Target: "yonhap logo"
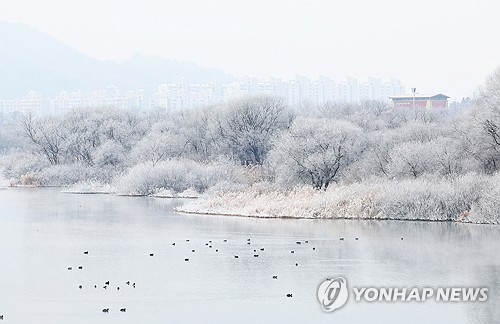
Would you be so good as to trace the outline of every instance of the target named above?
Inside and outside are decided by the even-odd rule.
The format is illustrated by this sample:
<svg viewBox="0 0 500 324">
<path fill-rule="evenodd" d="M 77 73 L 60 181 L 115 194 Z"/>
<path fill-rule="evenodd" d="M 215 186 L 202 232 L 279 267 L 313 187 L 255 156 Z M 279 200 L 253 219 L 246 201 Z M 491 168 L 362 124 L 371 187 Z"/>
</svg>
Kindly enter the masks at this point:
<svg viewBox="0 0 500 324">
<path fill-rule="evenodd" d="M 488 299 L 488 287 L 387 287 L 375 287 L 371 286 L 359 287 L 354 286 L 350 288 L 353 295 L 352 302 L 424 302 L 428 300 L 433 300 L 437 302 L 486 302 Z M 317 290 L 317 296 L 322 308 L 326 312 L 331 312 L 345 305 L 349 297 L 349 290 L 347 286 L 347 280 L 343 277 L 337 277 L 332 279 L 328 278 L 321 283 Z"/>
<path fill-rule="evenodd" d="M 318 299 L 321 304 L 324 311 L 327 312 L 331 312 L 343 306 L 347 302 L 348 298 L 348 293 L 347 282 L 345 278 L 341 277 L 330 279 L 329 278 L 322 282 L 318 288 L 317 293 Z"/>
</svg>

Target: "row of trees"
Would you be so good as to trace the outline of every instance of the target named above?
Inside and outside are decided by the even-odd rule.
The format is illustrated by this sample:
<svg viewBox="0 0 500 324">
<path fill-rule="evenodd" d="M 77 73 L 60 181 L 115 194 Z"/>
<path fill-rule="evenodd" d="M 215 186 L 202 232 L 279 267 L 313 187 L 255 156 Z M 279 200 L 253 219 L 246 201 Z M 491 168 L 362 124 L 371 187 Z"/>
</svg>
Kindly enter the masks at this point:
<svg viewBox="0 0 500 324">
<path fill-rule="evenodd" d="M 245 169 L 253 172 L 232 172 L 233 176 L 246 179 L 224 179 L 238 183 L 266 181 L 286 188 L 306 183 L 317 189 L 326 189 L 334 182 L 357 182 L 376 177 L 391 179 L 441 177 L 451 178 L 471 172 L 493 174 L 500 168 L 500 69 L 487 80 L 478 97 L 467 109 L 458 113 L 455 109 L 431 110 L 397 110 L 379 102 L 367 102 L 360 104 L 345 104 L 331 103 L 307 110 L 293 109 L 278 98 L 263 96 L 242 99 L 218 106 L 172 113 L 154 112 L 140 114 L 114 109 L 74 110 L 63 116 L 35 117 L 26 115 L 19 127 L 11 127 L 0 132 L 2 163 L 5 175 L 17 182 L 29 175 L 41 184 L 68 184 L 89 179 L 111 183 L 135 170 L 134 166 L 144 165 L 151 169 L 150 174 L 166 163 L 193 161 L 201 165 L 223 161 L 224 168 Z M 61 168 L 72 174 L 62 183 L 48 179 Z"/>
</svg>

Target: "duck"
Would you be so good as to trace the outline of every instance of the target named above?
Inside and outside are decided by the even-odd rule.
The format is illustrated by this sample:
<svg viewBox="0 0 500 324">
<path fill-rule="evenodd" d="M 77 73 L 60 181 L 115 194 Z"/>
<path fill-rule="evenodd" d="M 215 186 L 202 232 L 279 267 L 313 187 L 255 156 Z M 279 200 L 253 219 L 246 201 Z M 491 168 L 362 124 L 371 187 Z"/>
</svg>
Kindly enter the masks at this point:
<svg viewBox="0 0 500 324">
<path fill-rule="evenodd" d="M 121 290 L 120 289 L 119 285 L 117 288 L 117 291 Z"/>
<path fill-rule="evenodd" d="M 234 258 L 239 258 L 239 256 L 238 255 L 234 255 Z"/>
<path fill-rule="evenodd" d="M 109 313 L 109 308 L 105 308 L 101 311 L 104 313 Z"/>
<path fill-rule="evenodd" d="M 126 312 L 126 308 L 122 308 L 121 307 L 120 312 Z"/>
<path fill-rule="evenodd" d="M 303 242 L 297 241 L 296 244 L 301 244 Z"/>
<path fill-rule="evenodd" d="M 275 275 L 271 278 L 276 279 L 278 279 L 278 277 L 279 276 Z"/>
<path fill-rule="evenodd" d="M 154 256 L 154 253 L 150 253 L 149 256 L 152 257 Z"/>
<path fill-rule="evenodd" d="M 89 251 L 84 251 L 83 253 L 86 255 L 90 254 L 89 253 Z"/>
<path fill-rule="evenodd" d="M 296 263 L 295 262 L 295 266 L 298 266 L 300 264 Z"/>
<path fill-rule="evenodd" d="M 111 282 L 107 281 L 106 280 L 105 285 L 110 285 L 110 283 Z"/>
<path fill-rule="evenodd" d="M 260 248 L 260 251 L 264 251 L 264 248 Z"/>
<path fill-rule="evenodd" d="M 290 253 L 294 253 L 293 249 Z"/>
<path fill-rule="evenodd" d="M 174 242 L 170 245 L 175 246 L 177 244 Z"/>
<path fill-rule="evenodd" d="M 290 297 L 290 298 L 294 296 L 290 293 L 291 294 L 287 294 L 286 297 Z"/>
<path fill-rule="evenodd" d="M 224 239 L 223 242 L 227 242 L 227 239 Z"/>
<path fill-rule="evenodd" d="M 129 285 L 130 285 L 130 281 L 127 281 L 126 284 Z"/>
<path fill-rule="evenodd" d="M 312 250 L 315 250 L 317 248 L 313 247 Z"/>
<path fill-rule="evenodd" d="M 67 269 L 70 270 L 72 270 L 72 267 L 68 267 Z"/>
<path fill-rule="evenodd" d="M 194 253 L 195 251 L 195 249 L 192 249 L 194 250 L 190 251 Z"/>
<path fill-rule="evenodd" d="M 83 266 L 78 266 L 78 269 L 83 269 Z"/>
<path fill-rule="evenodd" d="M 359 238 L 357 237 L 355 237 L 355 240 L 359 240 Z"/>
<path fill-rule="evenodd" d="M 256 257 L 260 256 L 257 254 L 252 255 L 255 257 Z"/>
<path fill-rule="evenodd" d="M 343 241 L 344 241 L 344 237 L 341 237 L 340 240 Z"/>
<path fill-rule="evenodd" d="M 82 285 L 79 285 L 79 289 L 82 289 L 83 288 Z"/>
<path fill-rule="evenodd" d="M 185 258 L 184 261 L 189 261 L 189 258 Z"/>
</svg>

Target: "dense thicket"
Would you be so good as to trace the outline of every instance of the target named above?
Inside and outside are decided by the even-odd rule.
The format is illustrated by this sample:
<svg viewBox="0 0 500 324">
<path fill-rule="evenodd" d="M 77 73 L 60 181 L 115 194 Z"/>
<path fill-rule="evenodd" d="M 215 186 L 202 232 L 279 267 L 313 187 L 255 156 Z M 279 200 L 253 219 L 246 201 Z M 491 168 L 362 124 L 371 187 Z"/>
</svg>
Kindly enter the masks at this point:
<svg viewBox="0 0 500 324">
<path fill-rule="evenodd" d="M 256 183 L 264 183 L 274 188 L 285 189 L 303 185 L 325 190 L 334 183 L 352 184 L 361 182 L 422 180 L 429 181 L 453 181 L 468 174 L 493 175 L 500 169 L 500 69 L 490 76 L 478 95 L 466 108 L 428 109 L 396 109 L 379 102 L 366 102 L 359 104 L 332 103 L 300 110 L 287 107 L 281 99 L 264 96 L 245 98 L 217 106 L 170 113 L 155 111 L 136 113 L 110 108 L 72 110 L 63 116 L 24 117 L 19 125 L 3 126 L 0 133 L 0 150 L 3 173 L 14 185 L 69 185 L 86 181 L 113 185 L 118 192 L 143 195 L 153 194 L 157 191 L 167 189 L 177 192 L 192 189 L 201 192 L 208 190 L 239 190 Z"/>
</svg>

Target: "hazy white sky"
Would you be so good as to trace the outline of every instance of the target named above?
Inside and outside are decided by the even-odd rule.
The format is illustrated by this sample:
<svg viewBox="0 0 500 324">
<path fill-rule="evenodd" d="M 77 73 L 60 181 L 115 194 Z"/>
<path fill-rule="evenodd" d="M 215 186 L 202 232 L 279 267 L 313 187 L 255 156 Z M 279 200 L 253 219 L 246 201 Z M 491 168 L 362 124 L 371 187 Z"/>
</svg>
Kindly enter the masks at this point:
<svg viewBox="0 0 500 324">
<path fill-rule="evenodd" d="M 416 1 L 394 0 L 188 0 L 91 0 L 79 1 L 57 0 L 0 0 L 0 20 L 29 24 L 87 55 L 101 59 L 123 60 L 137 53 L 153 54 L 223 70 L 236 76 L 277 76 L 287 79 L 299 74 L 311 77 L 322 75 L 338 78 L 349 76 L 363 78 L 368 76 L 401 78 L 409 88 L 415 86 L 421 92 L 442 92 L 457 98 L 471 93 L 500 63 L 500 0 L 420 0 Z"/>
</svg>

